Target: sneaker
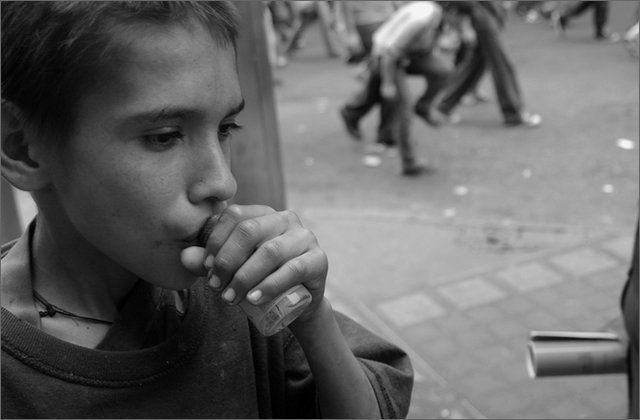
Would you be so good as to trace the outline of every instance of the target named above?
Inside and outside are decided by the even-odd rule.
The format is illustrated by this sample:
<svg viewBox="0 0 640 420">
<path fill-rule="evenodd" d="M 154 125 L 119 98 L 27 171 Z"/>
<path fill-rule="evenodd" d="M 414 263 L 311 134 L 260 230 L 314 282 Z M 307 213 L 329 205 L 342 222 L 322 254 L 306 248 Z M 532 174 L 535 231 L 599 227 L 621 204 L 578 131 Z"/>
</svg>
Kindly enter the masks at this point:
<svg viewBox="0 0 640 420">
<path fill-rule="evenodd" d="M 461 114 L 453 113 L 446 113 L 436 109 L 432 111 L 433 118 L 441 120 L 444 124 L 451 125 L 455 125 L 459 124 L 462 120 Z"/>
<path fill-rule="evenodd" d="M 402 168 L 402 175 L 409 177 L 414 177 L 422 175 L 432 174 L 434 172 L 433 168 L 427 166 L 423 164 L 418 163 Z"/>
<path fill-rule="evenodd" d="M 434 112 L 427 107 L 417 102 L 414 107 L 414 113 L 428 124 L 434 127 L 439 127 L 443 122 L 442 120 L 434 116 Z"/>
<path fill-rule="evenodd" d="M 509 120 L 505 121 L 505 126 L 510 127 L 518 127 L 535 128 L 541 125 L 542 119 L 539 114 L 532 114 L 527 112 L 521 114 L 520 119 L 513 120 Z"/>
<path fill-rule="evenodd" d="M 386 147 L 387 148 L 392 148 L 397 146 L 397 142 L 394 139 L 388 138 L 384 139 L 379 139 L 375 142 L 378 144 L 380 144 Z"/>
<path fill-rule="evenodd" d="M 621 39 L 620 35 L 617 33 L 610 33 L 604 32 L 606 33 L 600 33 L 596 34 L 595 39 L 598 41 L 603 41 L 611 43 L 616 43 L 620 41 Z"/>
<path fill-rule="evenodd" d="M 459 123 L 461 119 L 458 114 L 447 114 L 440 111 L 436 109 L 432 109 L 428 110 L 423 107 L 416 105 L 414 108 L 414 113 L 421 118 L 428 124 L 434 127 L 439 127 L 443 125 L 454 125 Z"/>
<path fill-rule="evenodd" d="M 382 164 L 382 159 L 377 155 L 373 154 L 365 154 L 362 159 L 362 164 L 367 167 L 378 167 Z"/>
<path fill-rule="evenodd" d="M 471 106 L 482 103 L 485 103 L 489 101 L 489 98 L 483 94 L 479 92 L 474 91 L 463 96 L 461 100 L 461 104 L 465 106 Z"/>
<path fill-rule="evenodd" d="M 345 108 L 340 108 L 340 114 L 345 126 L 348 133 L 353 139 L 357 140 L 361 140 L 362 136 L 359 129 L 358 120 L 353 118 L 349 116 Z"/>
</svg>

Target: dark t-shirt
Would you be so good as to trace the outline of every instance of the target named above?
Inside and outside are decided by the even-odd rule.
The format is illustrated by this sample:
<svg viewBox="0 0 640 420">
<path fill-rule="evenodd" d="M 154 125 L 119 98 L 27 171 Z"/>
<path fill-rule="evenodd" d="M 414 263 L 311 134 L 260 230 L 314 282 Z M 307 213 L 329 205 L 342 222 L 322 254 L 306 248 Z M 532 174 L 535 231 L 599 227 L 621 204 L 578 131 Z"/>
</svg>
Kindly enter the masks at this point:
<svg viewBox="0 0 640 420">
<path fill-rule="evenodd" d="M 311 418 L 317 416 L 315 386 L 303 352 L 292 334 L 287 330 L 270 337 L 261 336 L 250 324 L 240 308 L 227 306 L 201 281 L 181 294 L 185 309 L 182 314 L 172 302 L 177 292 L 167 292 L 159 306 L 151 285 L 141 280 L 130 294 L 109 332 L 95 350 L 67 343 L 41 331 L 33 323 L 21 319 L 2 307 L 2 418 Z M 407 356 L 402 350 L 378 337 L 350 319 L 336 312 L 337 320 L 350 346 L 374 387 L 382 415 L 391 418 L 401 418 L 407 415 L 413 381 L 411 365 Z M 25 252 L 27 240 L 23 237 L 11 252 Z M 2 283 L 13 281 L 2 272 Z"/>
</svg>

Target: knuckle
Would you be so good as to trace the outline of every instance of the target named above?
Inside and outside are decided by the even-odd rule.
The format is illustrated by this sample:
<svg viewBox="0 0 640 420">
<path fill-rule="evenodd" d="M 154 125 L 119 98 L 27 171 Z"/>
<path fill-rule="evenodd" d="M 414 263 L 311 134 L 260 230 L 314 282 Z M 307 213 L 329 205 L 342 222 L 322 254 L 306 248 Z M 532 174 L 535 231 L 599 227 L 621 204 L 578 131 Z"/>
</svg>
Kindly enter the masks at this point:
<svg viewBox="0 0 640 420">
<path fill-rule="evenodd" d="M 231 204 L 233 205 L 228 206 L 223 215 L 223 216 L 226 215 L 231 218 L 235 220 L 237 220 L 241 218 L 243 212 L 242 212 L 242 207 L 236 204 Z"/>
<path fill-rule="evenodd" d="M 231 262 L 230 259 L 223 255 L 218 255 L 217 257 L 216 255 L 214 266 L 216 271 L 219 272 L 226 273 L 230 271 Z"/>
<path fill-rule="evenodd" d="M 251 238 L 256 234 L 259 229 L 259 222 L 254 219 L 249 219 L 243 221 L 238 224 L 238 233 L 244 238 Z"/>
<path fill-rule="evenodd" d="M 313 244 L 317 243 L 317 239 L 315 235 L 310 229 L 306 228 L 302 228 L 301 231 L 301 236 L 305 241 Z"/>
<path fill-rule="evenodd" d="M 271 240 L 262 245 L 262 247 L 266 257 L 273 260 L 277 260 L 281 258 L 283 251 L 283 247 L 280 241 L 275 240 Z"/>
<path fill-rule="evenodd" d="M 287 269 L 295 276 L 297 277 L 302 276 L 306 273 L 306 264 L 300 259 L 296 259 L 289 261 L 286 265 Z"/>
<path fill-rule="evenodd" d="M 250 279 L 249 278 L 246 273 L 242 271 L 239 271 L 235 273 L 233 277 L 232 282 L 234 284 L 234 288 L 239 290 L 240 291 L 247 289 L 249 284 Z"/>
<path fill-rule="evenodd" d="M 280 215 L 287 221 L 291 223 L 300 223 L 299 219 L 297 215 L 297 214 L 290 210 L 284 210 L 280 212 Z"/>
</svg>

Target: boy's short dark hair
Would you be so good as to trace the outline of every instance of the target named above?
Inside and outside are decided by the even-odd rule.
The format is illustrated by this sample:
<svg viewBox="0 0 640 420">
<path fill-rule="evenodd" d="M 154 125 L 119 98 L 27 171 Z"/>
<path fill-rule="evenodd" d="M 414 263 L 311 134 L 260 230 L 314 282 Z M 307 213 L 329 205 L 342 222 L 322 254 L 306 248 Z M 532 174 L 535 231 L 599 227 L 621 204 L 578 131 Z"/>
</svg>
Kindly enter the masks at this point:
<svg viewBox="0 0 640 420">
<path fill-rule="evenodd" d="M 1 6 L 1 42 L 2 62 L 1 77 L 2 99 L 11 102 L 20 108 L 36 126 L 58 137 L 64 137 L 72 129 L 79 100 L 89 89 L 96 88 L 108 76 L 109 62 L 118 47 L 113 41 L 113 30 L 128 25 L 177 23 L 187 25 L 199 22 L 211 31 L 215 40 L 223 46 L 232 46 L 235 50 L 238 33 L 238 19 L 236 7 L 229 1 L 164 1 L 160 2 L 80 1 L 2 1 Z"/>
</svg>

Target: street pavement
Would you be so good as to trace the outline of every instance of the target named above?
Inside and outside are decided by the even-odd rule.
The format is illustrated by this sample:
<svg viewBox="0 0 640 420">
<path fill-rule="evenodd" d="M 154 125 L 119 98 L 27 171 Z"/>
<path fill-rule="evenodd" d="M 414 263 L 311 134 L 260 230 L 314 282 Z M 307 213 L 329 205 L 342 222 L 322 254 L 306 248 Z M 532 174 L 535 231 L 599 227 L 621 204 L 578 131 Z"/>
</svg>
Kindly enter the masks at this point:
<svg viewBox="0 0 640 420">
<path fill-rule="evenodd" d="M 327 57 L 315 26 L 308 29 L 305 46 L 277 73 L 276 99 L 288 204 L 316 234 L 330 261 L 328 292 L 334 307 L 407 350 L 417 373 L 409 418 L 626 418 L 626 376 L 622 374 L 530 378 L 525 367 L 529 331 L 613 331 L 620 315 L 619 299 L 630 262 L 638 208 L 638 63 L 618 44 L 594 42 L 589 13 L 573 21 L 565 39 L 558 39 L 546 22 L 529 24 L 511 13 L 503 39 L 517 70 L 528 109 L 542 114 L 543 126 L 535 130 L 503 128 L 494 98 L 489 103 L 458 109 L 463 119 L 460 125 L 432 129 L 416 119 L 411 127 L 419 153 L 437 172 L 415 179 L 401 177 L 398 153 L 382 153 L 379 167 L 366 167 L 361 159 L 373 139 L 378 116 L 375 110 L 360 123 L 365 140 L 350 140 L 337 114 L 340 107 L 357 87 L 356 68 Z M 620 32 L 631 22 L 635 2 L 612 2 L 610 28 Z M 491 78 L 484 78 L 481 90 L 492 96 Z M 411 80 L 416 96 L 422 91 L 421 80 Z"/>
<path fill-rule="evenodd" d="M 327 290 L 333 306 L 409 352 L 416 376 L 409 418 L 624 418 L 626 414 L 626 376 L 619 374 L 530 379 L 525 367 L 529 331 L 597 331 L 611 329 L 620 315 L 619 299 L 631 258 L 633 234 L 638 215 L 638 61 L 628 56 L 620 44 L 597 43 L 591 39 L 591 16 L 587 14 L 573 23 L 565 39 L 559 40 L 545 22 L 529 24 L 511 14 L 503 39 L 514 62 L 529 109 L 542 114 L 544 126 L 535 130 L 503 128 L 494 98 L 487 104 L 460 108 L 462 124 L 435 130 L 416 120 L 412 127 L 420 155 L 436 169 L 435 174 L 413 179 L 401 177 L 398 157 L 392 151 L 383 155 L 380 167 L 365 167 L 361 160 L 378 122 L 375 111 L 361 123 L 366 139 L 358 143 L 348 138 L 337 115 L 339 107 L 357 87 L 355 68 L 326 57 L 315 26 L 308 29 L 305 46 L 276 75 L 280 82 L 275 91 L 288 204 L 314 232 L 331 261 Z M 612 2 L 611 29 L 622 31 L 632 20 L 635 2 Z M 25 194 L 17 194 L 23 222 L 35 211 Z M 493 95 L 489 76 L 482 83 L 483 92 Z M 421 81 L 412 80 L 417 95 L 422 88 Z"/>
</svg>

